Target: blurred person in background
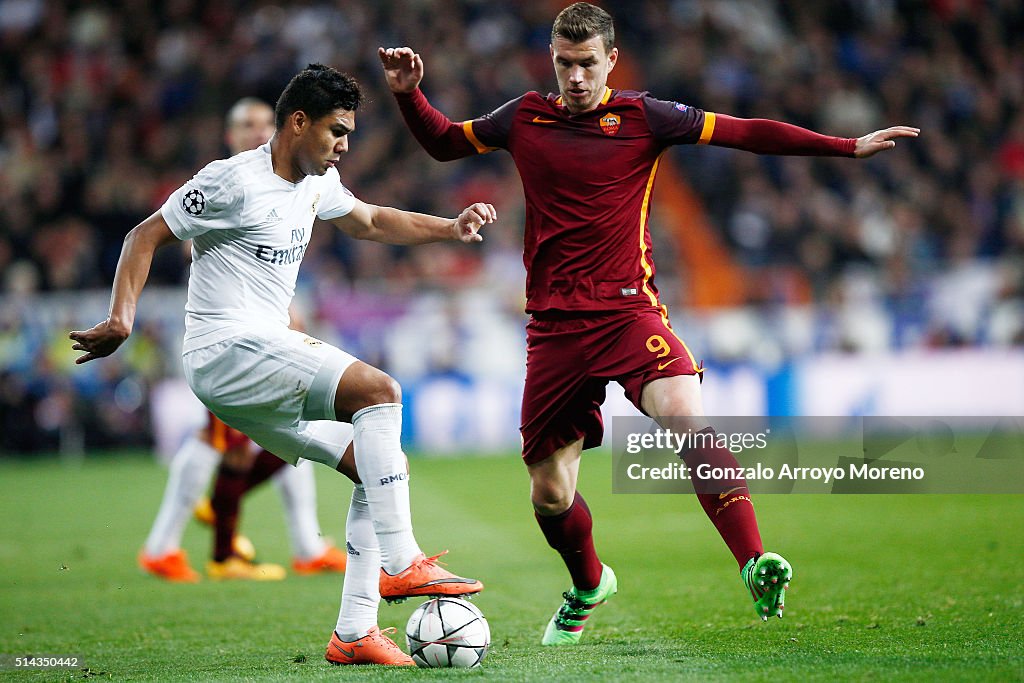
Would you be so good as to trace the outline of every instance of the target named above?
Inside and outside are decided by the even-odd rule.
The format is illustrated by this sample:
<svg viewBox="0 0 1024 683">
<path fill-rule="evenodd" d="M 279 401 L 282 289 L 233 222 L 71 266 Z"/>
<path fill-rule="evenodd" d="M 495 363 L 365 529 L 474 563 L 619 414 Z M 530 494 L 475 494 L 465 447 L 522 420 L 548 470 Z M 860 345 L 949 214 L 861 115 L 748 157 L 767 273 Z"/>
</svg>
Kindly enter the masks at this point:
<svg viewBox="0 0 1024 683">
<path fill-rule="evenodd" d="M 467 595 L 483 589 L 479 581 L 454 575 L 421 551 L 413 533 L 409 500 L 408 463 L 401 447 L 401 390 L 392 377 L 337 348 L 289 328 L 288 308 L 316 217 L 326 220 L 353 238 L 408 245 L 443 241 L 480 242 L 480 227 L 497 219 L 492 205 L 477 202 L 452 219 L 366 204 L 342 186 L 337 169 L 355 124 L 362 93 L 355 79 L 322 64 L 311 64 L 291 79 L 276 103 L 274 138 L 260 148 L 210 163 L 169 197 L 162 207 L 126 236 L 115 276 L 108 317 L 88 330 L 70 332 L 79 365 L 114 353 L 132 333 L 138 300 L 157 249 L 176 240 L 193 239 L 193 259 L 189 282 L 182 364 L 192 392 L 219 418 L 294 465 L 301 457 L 324 463 L 355 481 L 346 527 L 348 558 L 338 619 L 325 656 L 333 664 L 415 665 L 377 626 L 379 601 L 430 595 Z"/>
<path fill-rule="evenodd" d="M 214 528 L 213 556 L 207 566 L 207 574 L 214 579 L 271 580 L 284 579 L 285 569 L 277 565 L 254 563 L 255 549 L 247 538 L 237 534 L 241 498 L 272 477 L 281 497 L 293 553 L 292 569 L 301 574 L 344 571 L 346 553 L 323 540 L 316 512 L 316 488 L 312 463 L 302 459 L 293 467 L 284 467 L 285 462 L 264 449 L 255 448 L 248 437 L 219 420 L 212 412 L 207 411 L 207 425 L 186 440 L 172 459 L 166 489 L 156 518 L 138 559 L 141 568 L 152 575 L 172 581 L 195 582 L 201 577 L 189 564 L 181 540 L 188 517 L 194 508 L 196 519 Z M 258 98 L 247 97 L 236 102 L 227 113 L 224 142 L 232 155 L 254 149 L 267 142 L 274 134 L 274 109 Z M 289 312 L 291 328 L 302 331 L 301 322 L 293 305 Z M 218 470 L 211 498 L 201 497 L 209 484 L 214 468 Z M 182 244 L 191 252 L 191 242 Z"/>
<path fill-rule="evenodd" d="M 898 125 L 856 138 L 831 137 L 775 120 L 737 118 L 655 98 L 644 92 L 610 89 L 606 81 L 618 58 L 611 15 L 594 5 L 580 1 L 561 11 L 550 33 L 550 54 L 560 94 L 528 93 L 479 118 L 455 123 L 429 104 L 419 85 L 425 72 L 422 58 L 409 47 L 378 49 L 387 82 L 413 135 L 433 158 L 444 161 L 506 149 L 520 172 L 527 204 L 524 261 L 527 271 L 527 361 L 521 420 L 524 462 L 528 467 L 535 518 L 550 546 L 562 556 L 573 583 L 543 633 L 542 645 L 578 644 L 590 614 L 618 590 L 615 573 L 600 561 L 593 544 L 591 512 L 576 487 L 582 451 L 600 445 L 603 435 L 601 408 L 609 381 L 618 381 L 634 406 L 663 426 L 702 437 L 680 455 L 692 472 L 702 465 L 737 475 L 695 483 L 698 500 L 735 558 L 758 617 L 781 616 L 793 568 L 780 554 L 764 552 L 750 493 L 738 462 L 703 416 L 700 386 L 703 369 L 670 325 L 666 308 L 659 300 L 648 220 L 651 194 L 661 154 L 673 144 L 708 144 L 765 154 L 866 157 L 894 147 L 896 138 L 917 137 L 918 129 Z"/>
</svg>

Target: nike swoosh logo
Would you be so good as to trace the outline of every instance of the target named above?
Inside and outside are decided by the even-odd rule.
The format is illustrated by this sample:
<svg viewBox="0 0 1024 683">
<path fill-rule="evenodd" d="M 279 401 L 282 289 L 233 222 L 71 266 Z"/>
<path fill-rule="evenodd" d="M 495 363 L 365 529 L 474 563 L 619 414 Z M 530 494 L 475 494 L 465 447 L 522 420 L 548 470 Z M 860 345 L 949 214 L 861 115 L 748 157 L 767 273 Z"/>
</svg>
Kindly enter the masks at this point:
<svg viewBox="0 0 1024 683">
<path fill-rule="evenodd" d="M 545 123 L 543 124 L 551 123 L 555 123 L 558 121 L 547 119 L 542 118 L 539 116 L 535 116 L 532 120 L 532 122 L 537 123 Z"/>
<path fill-rule="evenodd" d="M 735 487 L 724 492 L 719 494 L 719 498 L 720 500 L 731 494 L 736 491 L 742 490 L 745 487 L 739 486 L 740 487 Z"/>
<path fill-rule="evenodd" d="M 677 357 L 673 359 L 664 363 L 658 365 L 657 369 L 660 371 L 664 369 L 673 363 L 680 359 L 680 357 Z"/>
<path fill-rule="evenodd" d="M 414 587 L 413 588 L 415 589 L 437 585 L 453 583 L 464 583 L 469 585 L 473 585 L 479 583 L 477 580 L 458 577 L 451 578 L 439 579 L 432 580 Z"/>
<path fill-rule="evenodd" d="M 349 658 L 354 658 L 355 653 L 354 648 L 350 651 L 343 648 L 335 643 L 332 643 L 333 646 L 345 656 Z"/>
</svg>

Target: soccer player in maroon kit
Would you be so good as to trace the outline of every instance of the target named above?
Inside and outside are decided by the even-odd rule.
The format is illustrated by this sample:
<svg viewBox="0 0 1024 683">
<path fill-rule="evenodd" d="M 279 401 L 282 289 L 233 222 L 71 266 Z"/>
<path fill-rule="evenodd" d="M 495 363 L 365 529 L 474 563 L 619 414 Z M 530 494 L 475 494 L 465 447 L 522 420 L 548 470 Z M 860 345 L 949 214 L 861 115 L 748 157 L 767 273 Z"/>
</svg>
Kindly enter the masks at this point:
<svg viewBox="0 0 1024 683">
<path fill-rule="evenodd" d="M 894 138 L 917 136 L 919 129 L 897 126 L 852 139 L 831 137 L 769 119 L 744 120 L 654 98 L 647 93 L 607 88 L 607 78 L 617 60 L 612 17 L 598 7 L 580 1 L 561 11 L 553 25 L 550 50 L 560 94 L 528 93 L 479 118 L 455 124 L 431 106 L 418 87 L 425 69 L 421 57 L 408 47 L 378 50 L 387 82 L 413 135 L 435 159 L 446 161 L 505 148 L 512 155 L 523 184 L 526 204 L 524 260 L 527 271 L 527 364 L 521 423 L 523 458 L 529 470 L 534 514 L 548 543 L 561 554 L 574 583 L 545 630 L 543 645 L 577 644 L 591 611 L 617 591 L 615 573 L 600 561 L 593 546 L 591 513 L 576 487 L 581 451 L 599 445 L 604 431 L 600 411 L 608 381 L 618 381 L 633 404 L 664 426 L 678 425 L 679 417 L 713 435 L 703 416 L 700 389 L 701 368 L 670 326 L 666 308 L 659 302 L 648 222 L 651 194 L 661 153 L 674 144 L 709 144 L 768 154 L 867 157 L 894 146 Z M 744 479 L 731 479 L 697 490 L 699 501 L 737 561 L 759 617 L 782 616 L 784 592 L 793 574 L 789 563 L 776 553 L 764 553 L 749 492 Z M 737 467 L 734 456 L 708 439 L 705 447 L 692 448 L 682 456 L 688 466 Z"/>
</svg>

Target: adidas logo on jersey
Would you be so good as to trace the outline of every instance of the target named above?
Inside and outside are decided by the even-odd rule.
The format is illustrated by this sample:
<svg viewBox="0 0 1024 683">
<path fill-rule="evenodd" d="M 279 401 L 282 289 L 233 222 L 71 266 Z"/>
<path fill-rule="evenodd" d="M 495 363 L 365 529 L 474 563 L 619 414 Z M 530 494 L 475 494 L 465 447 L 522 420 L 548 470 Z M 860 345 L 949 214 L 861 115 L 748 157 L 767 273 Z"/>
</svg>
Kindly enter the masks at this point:
<svg viewBox="0 0 1024 683">
<path fill-rule="evenodd" d="M 272 209 L 266 216 L 264 220 L 265 223 L 277 223 L 283 220 L 278 214 L 275 209 Z"/>
</svg>

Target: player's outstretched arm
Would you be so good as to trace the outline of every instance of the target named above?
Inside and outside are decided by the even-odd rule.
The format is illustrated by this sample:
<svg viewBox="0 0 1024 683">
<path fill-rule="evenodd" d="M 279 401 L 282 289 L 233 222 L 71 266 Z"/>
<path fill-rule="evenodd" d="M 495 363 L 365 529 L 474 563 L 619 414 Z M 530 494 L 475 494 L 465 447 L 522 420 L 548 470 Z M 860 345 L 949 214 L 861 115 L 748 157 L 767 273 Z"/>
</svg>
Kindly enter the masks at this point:
<svg viewBox="0 0 1024 683">
<path fill-rule="evenodd" d="M 484 237 L 478 233 L 485 224 L 494 222 L 497 218 L 494 206 L 484 203 L 476 203 L 466 208 L 454 219 L 440 217 L 373 205 L 357 200 L 353 210 L 344 216 L 330 220 L 334 225 L 353 238 L 400 245 L 411 245 L 454 240 L 465 242 L 480 242 Z"/>
<path fill-rule="evenodd" d="M 74 341 L 73 350 L 86 352 L 74 361 L 79 364 L 112 354 L 129 336 L 133 327 L 137 302 L 148 276 L 155 251 L 161 246 L 177 239 L 173 234 L 158 210 L 126 235 L 115 273 L 108 318 L 86 331 L 70 331 L 69 338 Z"/>
<path fill-rule="evenodd" d="M 846 138 L 827 136 L 792 124 L 766 119 L 743 119 L 721 114 L 706 113 L 705 128 L 711 128 L 707 142 L 712 145 L 728 147 L 761 154 L 788 155 L 839 156 L 866 158 L 895 146 L 895 139 L 903 137 L 917 137 L 921 130 L 906 126 L 896 126 L 874 132 L 859 138 Z"/>
</svg>

